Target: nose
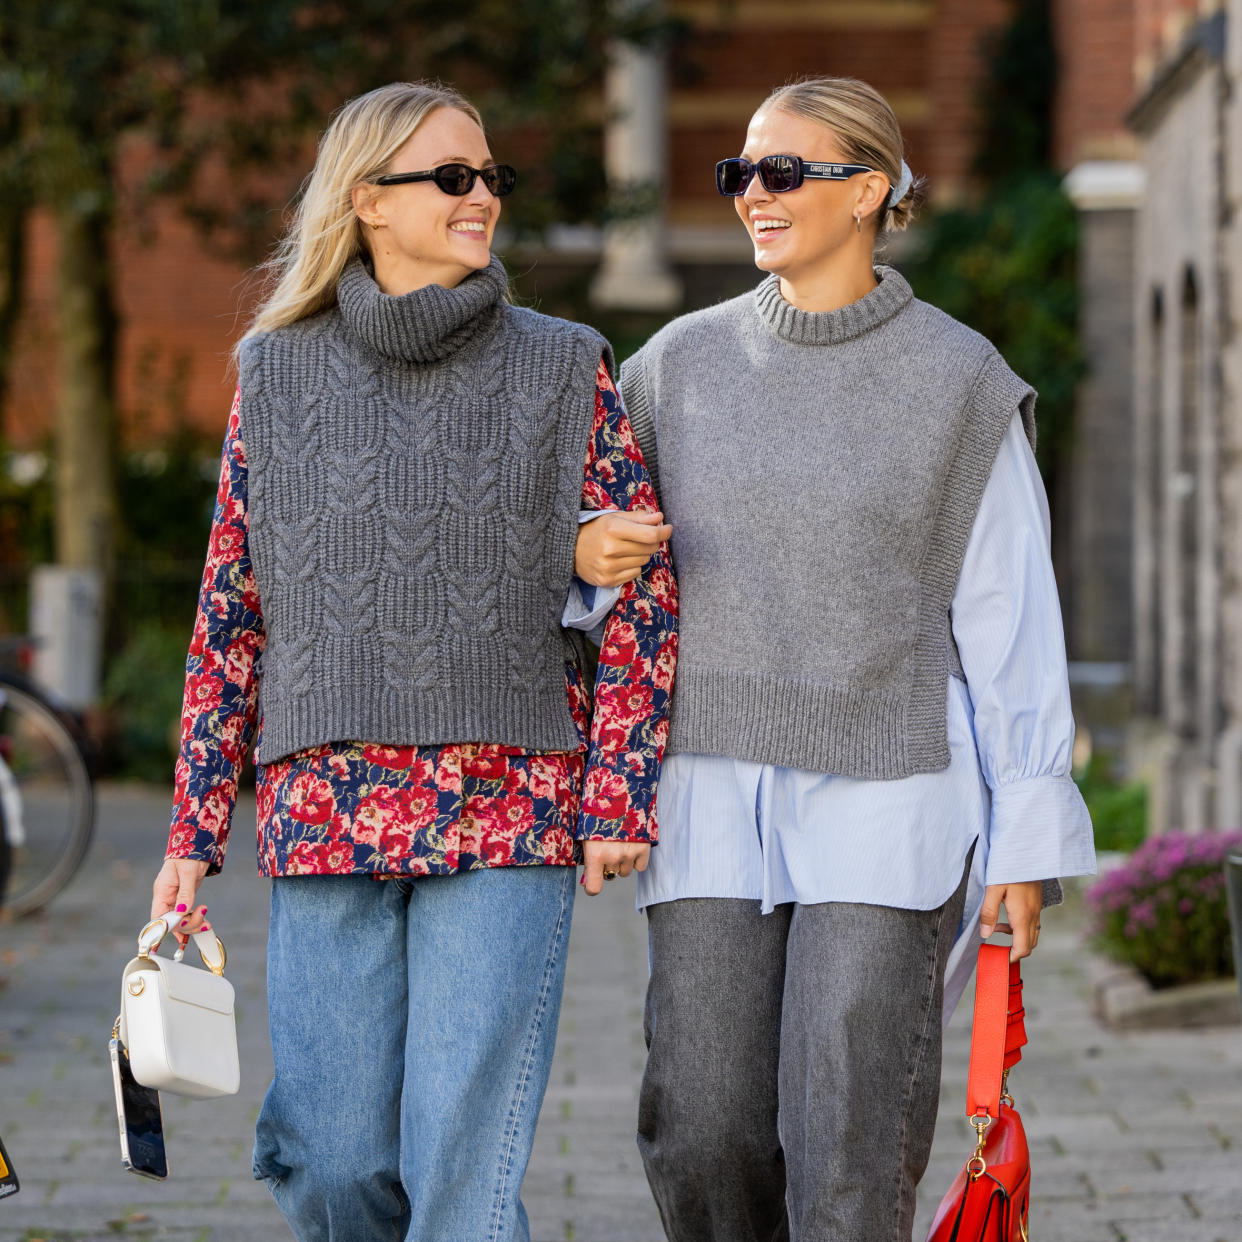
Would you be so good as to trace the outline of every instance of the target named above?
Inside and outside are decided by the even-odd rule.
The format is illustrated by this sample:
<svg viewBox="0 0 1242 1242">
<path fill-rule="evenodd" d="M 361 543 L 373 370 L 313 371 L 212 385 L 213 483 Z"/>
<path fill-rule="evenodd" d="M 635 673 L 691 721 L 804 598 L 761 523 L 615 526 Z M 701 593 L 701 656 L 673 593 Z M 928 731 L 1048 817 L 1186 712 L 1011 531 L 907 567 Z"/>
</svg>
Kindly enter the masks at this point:
<svg viewBox="0 0 1242 1242">
<path fill-rule="evenodd" d="M 499 200 L 487 187 L 481 177 L 476 177 L 474 183 L 466 197 L 467 203 L 485 210 L 490 210 L 493 204 L 498 204 Z"/>
<path fill-rule="evenodd" d="M 747 203 L 754 204 L 766 203 L 771 200 L 771 194 L 763 185 L 760 175 L 756 169 L 742 197 Z"/>
</svg>

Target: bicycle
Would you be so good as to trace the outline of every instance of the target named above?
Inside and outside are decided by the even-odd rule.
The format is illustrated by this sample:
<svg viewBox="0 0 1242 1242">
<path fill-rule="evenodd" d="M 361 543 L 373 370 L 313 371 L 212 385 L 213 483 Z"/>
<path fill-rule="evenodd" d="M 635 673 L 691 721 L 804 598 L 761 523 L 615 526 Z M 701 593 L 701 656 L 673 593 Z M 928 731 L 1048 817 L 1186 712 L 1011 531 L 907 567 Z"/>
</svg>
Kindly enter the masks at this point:
<svg viewBox="0 0 1242 1242">
<path fill-rule="evenodd" d="M 46 905 L 70 881 L 88 850 L 94 827 L 94 794 L 85 741 L 72 715 L 22 675 L 0 669 L 0 910 L 11 916 L 27 915 Z"/>
</svg>

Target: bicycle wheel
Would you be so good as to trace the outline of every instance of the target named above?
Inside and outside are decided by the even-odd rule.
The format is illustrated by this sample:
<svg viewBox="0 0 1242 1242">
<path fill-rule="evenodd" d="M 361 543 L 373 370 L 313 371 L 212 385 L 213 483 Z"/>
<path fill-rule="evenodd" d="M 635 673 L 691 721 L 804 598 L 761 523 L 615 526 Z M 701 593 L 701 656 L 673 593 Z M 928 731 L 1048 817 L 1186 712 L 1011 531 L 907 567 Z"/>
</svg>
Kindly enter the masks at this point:
<svg viewBox="0 0 1242 1242">
<path fill-rule="evenodd" d="M 70 727 L 34 687 L 6 675 L 0 678 L 0 817 L 10 854 L 7 892 L 0 895 L 5 912 L 21 915 L 41 908 L 71 880 L 89 845 L 95 819 L 92 781 L 83 753 Z"/>
</svg>

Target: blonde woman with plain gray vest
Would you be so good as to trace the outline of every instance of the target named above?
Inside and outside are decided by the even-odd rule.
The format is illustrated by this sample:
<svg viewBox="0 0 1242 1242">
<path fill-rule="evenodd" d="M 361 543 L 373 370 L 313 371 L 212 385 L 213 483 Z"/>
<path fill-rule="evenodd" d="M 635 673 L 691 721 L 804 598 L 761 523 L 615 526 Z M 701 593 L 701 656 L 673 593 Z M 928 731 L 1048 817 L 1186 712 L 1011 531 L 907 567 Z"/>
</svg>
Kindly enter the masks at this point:
<svg viewBox="0 0 1242 1242">
<path fill-rule="evenodd" d="M 984 338 L 914 297 L 899 272 L 872 262 L 877 238 L 908 223 L 919 197 L 891 108 L 874 89 L 851 79 L 819 78 L 777 89 L 752 117 L 741 154 L 717 165 L 717 189 L 732 200 L 765 277 L 754 292 L 672 321 L 622 367 L 621 391 L 659 492 L 681 590 L 680 660 L 659 797 L 661 840 L 637 894 L 649 920 L 651 975 L 645 1018 L 649 1052 L 640 1105 L 639 1144 L 668 1237 L 675 1242 L 907 1242 L 938 1109 L 942 1021 L 966 985 L 979 936 L 1010 932 L 1015 959 L 1035 949 L 1043 905 L 1060 899 L 1056 878 L 1095 870 L 1090 821 L 1070 774 L 1073 729 L 1059 607 L 1049 558 L 1047 505 L 1033 455 L 1035 395 Z M 609 586 L 630 574 L 651 537 L 646 527 L 610 517 L 584 532 L 577 551 L 579 576 Z"/>
</svg>

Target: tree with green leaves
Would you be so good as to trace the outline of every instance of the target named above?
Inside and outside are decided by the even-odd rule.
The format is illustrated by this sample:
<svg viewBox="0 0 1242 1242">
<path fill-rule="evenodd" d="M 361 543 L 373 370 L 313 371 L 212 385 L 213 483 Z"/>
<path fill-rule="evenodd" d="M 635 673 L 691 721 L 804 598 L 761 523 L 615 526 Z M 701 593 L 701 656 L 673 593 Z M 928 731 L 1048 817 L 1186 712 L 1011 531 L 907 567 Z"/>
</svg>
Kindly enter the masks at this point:
<svg viewBox="0 0 1242 1242">
<path fill-rule="evenodd" d="M 1071 441 L 1076 391 L 1085 367 L 1077 330 L 1077 215 L 1052 164 L 1052 115 L 1057 69 L 1049 0 L 1017 0 L 1010 21 L 997 32 L 986 52 L 989 70 L 980 93 L 981 138 L 974 162 L 977 195 L 957 208 L 935 212 L 921 230 L 919 253 L 908 266 L 916 293 L 989 337 L 1018 373 L 1038 389 L 1039 463 L 1051 495 L 1056 496 L 1055 472 Z"/>
<path fill-rule="evenodd" d="M 626 5 L 620 17 L 592 0 L 549 0 L 538 6 L 515 6 L 507 0 L 459 0 L 450 8 L 438 0 L 357 0 L 345 7 L 280 0 L 119 0 L 103 5 L 85 0 L 7 0 L 0 18 L 0 387 L 3 394 L 22 273 L 21 222 L 33 206 L 53 216 L 58 243 L 57 294 L 59 396 L 55 424 L 56 560 L 66 565 L 109 569 L 115 545 L 114 479 L 117 319 L 113 243 L 118 221 L 159 196 L 174 196 L 204 229 L 253 258 L 273 241 L 272 172 L 290 195 L 308 165 L 308 140 L 342 100 L 389 80 L 432 76 L 452 81 L 478 102 L 496 136 L 520 145 L 524 167 L 532 170 L 506 221 L 520 231 L 538 231 L 553 221 L 598 219 L 605 201 L 595 108 L 608 38 L 647 39 L 666 33 L 654 4 Z M 139 187 L 123 185 L 119 170 L 123 144 L 138 136 L 155 156 L 152 171 Z"/>
</svg>

